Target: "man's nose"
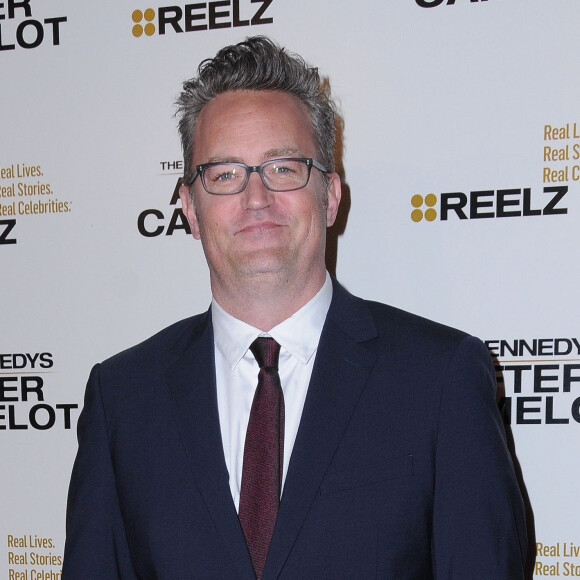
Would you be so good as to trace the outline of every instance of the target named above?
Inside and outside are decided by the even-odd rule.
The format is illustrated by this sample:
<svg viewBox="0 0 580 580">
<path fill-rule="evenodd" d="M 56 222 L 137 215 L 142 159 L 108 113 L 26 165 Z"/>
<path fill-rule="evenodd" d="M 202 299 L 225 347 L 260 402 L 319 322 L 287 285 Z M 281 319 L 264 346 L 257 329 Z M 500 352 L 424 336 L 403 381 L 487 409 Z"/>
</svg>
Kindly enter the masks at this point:
<svg viewBox="0 0 580 580">
<path fill-rule="evenodd" d="M 266 188 L 258 172 L 253 172 L 250 176 L 246 187 L 242 194 L 243 205 L 245 209 L 262 209 L 269 206 L 272 202 L 273 192 L 272 192 Z"/>
</svg>

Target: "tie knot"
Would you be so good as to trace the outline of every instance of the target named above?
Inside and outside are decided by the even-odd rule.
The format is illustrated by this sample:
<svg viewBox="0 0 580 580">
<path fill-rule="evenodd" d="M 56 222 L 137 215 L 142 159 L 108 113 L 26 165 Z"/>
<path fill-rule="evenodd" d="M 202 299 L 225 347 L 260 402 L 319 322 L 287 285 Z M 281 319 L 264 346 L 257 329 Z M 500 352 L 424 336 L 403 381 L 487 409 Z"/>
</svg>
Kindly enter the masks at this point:
<svg viewBox="0 0 580 580">
<path fill-rule="evenodd" d="M 280 346 L 272 337 L 259 337 L 251 344 L 250 349 L 256 360 L 260 368 L 271 367 L 278 369 L 278 362 Z"/>
</svg>

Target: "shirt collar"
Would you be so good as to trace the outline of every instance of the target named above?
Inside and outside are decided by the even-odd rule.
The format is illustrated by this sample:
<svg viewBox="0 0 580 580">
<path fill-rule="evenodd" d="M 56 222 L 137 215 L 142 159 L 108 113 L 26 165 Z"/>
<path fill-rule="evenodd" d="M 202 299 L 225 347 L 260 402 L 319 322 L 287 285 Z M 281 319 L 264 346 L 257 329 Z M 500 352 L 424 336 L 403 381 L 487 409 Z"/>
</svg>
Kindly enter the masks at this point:
<svg viewBox="0 0 580 580">
<path fill-rule="evenodd" d="M 227 362 L 232 372 L 245 354 L 254 340 L 259 336 L 271 336 L 286 350 L 305 365 L 316 351 L 322 330 L 332 298 L 332 281 L 327 271 L 324 284 L 315 296 L 301 308 L 287 319 L 283 321 L 266 333 L 234 317 L 226 311 L 213 298 L 211 309 L 215 345 Z"/>
</svg>

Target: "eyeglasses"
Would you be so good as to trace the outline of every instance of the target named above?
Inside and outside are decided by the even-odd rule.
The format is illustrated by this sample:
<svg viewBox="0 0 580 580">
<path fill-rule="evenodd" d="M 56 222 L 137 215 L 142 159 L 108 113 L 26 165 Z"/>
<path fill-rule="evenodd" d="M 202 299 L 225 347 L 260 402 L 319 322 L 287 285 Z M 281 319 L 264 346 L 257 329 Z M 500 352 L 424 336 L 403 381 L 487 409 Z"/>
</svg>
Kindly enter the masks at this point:
<svg viewBox="0 0 580 580">
<path fill-rule="evenodd" d="M 190 187 L 199 175 L 204 188 L 208 193 L 218 195 L 230 195 L 242 192 L 247 186 L 251 173 L 256 172 L 260 175 L 263 184 L 268 190 L 276 192 L 285 192 L 300 189 L 306 186 L 309 180 L 312 166 L 324 173 L 328 173 L 327 169 L 321 164 L 311 158 L 282 158 L 267 161 L 258 166 L 249 166 L 240 162 L 212 162 L 196 166 L 195 174 L 189 183 Z"/>
</svg>

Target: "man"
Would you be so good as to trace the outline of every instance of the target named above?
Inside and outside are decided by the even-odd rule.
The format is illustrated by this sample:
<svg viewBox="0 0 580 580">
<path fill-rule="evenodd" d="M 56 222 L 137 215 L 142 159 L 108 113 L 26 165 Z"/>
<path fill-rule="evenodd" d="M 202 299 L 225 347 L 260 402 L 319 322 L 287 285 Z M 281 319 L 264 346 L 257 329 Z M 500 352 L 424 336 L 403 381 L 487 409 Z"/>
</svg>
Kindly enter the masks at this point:
<svg viewBox="0 0 580 580">
<path fill-rule="evenodd" d="M 353 297 L 325 272 L 325 229 L 334 223 L 341 198 L 340 178 L 333 170 L 334 107 L 315 70 L 261 36 L 224 49 L 200 66 L 198 77 L 187 82 L 178 103 L 185 164 L 181 201 L 194 237 L 202 242 L 209 269 L 213 300 L 209 312 L 183 321 L 93 368 L 79 425 L 79 450 L 71 480 L 63 579 L 164 578 L 408 579 L 515 580 L 522 578 L 526 542 L 523 509 L 495 400 L 494 370 L 483 343 L 460 332 L 395 309 Z"/>
</svg>

